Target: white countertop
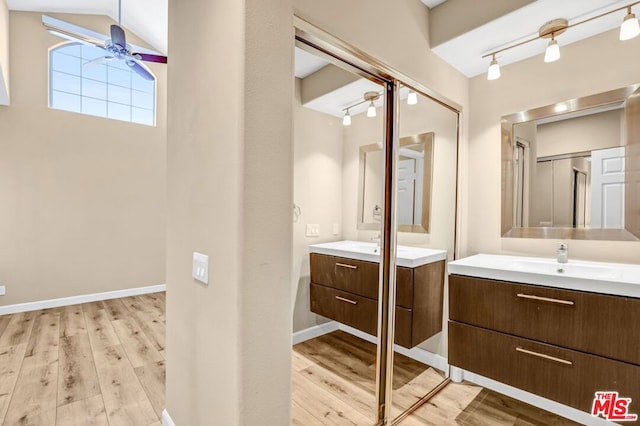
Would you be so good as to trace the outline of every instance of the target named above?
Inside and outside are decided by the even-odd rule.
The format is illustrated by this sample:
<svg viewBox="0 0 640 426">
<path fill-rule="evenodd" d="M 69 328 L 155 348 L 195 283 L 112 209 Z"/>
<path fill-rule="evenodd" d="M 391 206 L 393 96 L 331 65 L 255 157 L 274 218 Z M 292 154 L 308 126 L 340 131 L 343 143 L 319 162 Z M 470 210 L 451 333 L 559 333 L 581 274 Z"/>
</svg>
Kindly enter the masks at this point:
<svg viewBox="0 0 640 426">
<path fill-rule="evenodd" d="M 555 258 L 542 258 L 500 255 L 479 254 L 448 263 L 448 272 L 454 274 L 553 287 L 606 294 L 640 298 L 640 265 L 597 262 L 575 260 L 569 259 L 569 263 L 563 265 L 559 264 Z M 562 265 L 562 272 L 557 271 Z"/>
<path fill-rule="evenodd" d="M 340 241 L 310 245 L 308 250 L 312 253 L 317 253 L 359 260 L 380 263 L 380 250 L 376 243 L 345 240 L 347 241 Z M 399 246 L 397 248 L 397 256 L 396 265 L 406 267 L 413 268 L 438 261 L 446 259 L 447 255 L 446 250 L 432 249 L 417 247 Z"/>
</svg>

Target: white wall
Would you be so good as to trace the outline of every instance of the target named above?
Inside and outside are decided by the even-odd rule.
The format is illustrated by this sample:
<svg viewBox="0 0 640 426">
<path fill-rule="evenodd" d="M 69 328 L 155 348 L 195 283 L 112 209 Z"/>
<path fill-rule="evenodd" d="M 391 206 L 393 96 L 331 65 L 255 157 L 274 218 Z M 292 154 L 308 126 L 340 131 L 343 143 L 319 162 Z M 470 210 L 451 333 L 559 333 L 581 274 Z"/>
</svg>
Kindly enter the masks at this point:
<svg viewBox="0 0 640 426">
<path fill-rule="evenodd" d="M 169 0 L 168 142 L 167 277 L 167 408 L 176 425 L 284 425 L 290 423 L 291 349 L 291 292 L 293 161 L 292 131 L 293 65 L 292 4 L 285 0 L 190 0 Z M 202 286 L 191 277 L 192 254 L 195 250 L 209 255 L 209 286 Z"/>
<path fill-rule="evenodd" d="M 622 125 L 623 109 L 619 109 L 576 118 L 538 125 L 537 127 L 538 157 L 543 157 L 563 154 L 597 150 L 620 146 L 624 143 L 621 133 Z"/>
<path fill-rule="evenodd" d="M 40 13 L 12 11 L 11 16 L 11 106 L 0 108 L 0 259 L 0 285 L 6 285 L 6 295 L 0 298 L 0 306 L 160 284 L 165 283 L 166 144 L 166 64 L 149 64 L 157 79 L 156 127 L 57 110 L 48 107 L 48 49 L 63 41 L 43 30 Z M 103 16 L 83 15 L 55 15 L 61 19 L 102 33 L 114 21 Z M 141 43 L 133 35 L 132 42 Z"/>
<path fill-rule="evenodd" d="M 292 273 L 293 287 L 293 332 L 323 323 L 328 320 L 309 312 L 309 286 L 310 278 L 308 245 L 317 243 L 342 239 L 342 166 L 343 132 L 342 120 L 332 116 L 303 107 L 300 100 L 301 81 L 296 79 L 294 106 L 294 139 L 293 158 L 294 170 L 293 183 L 294 189 L 293 202 L 301 208 L 301 214 L 297 221 L 293 223 L 293 269 Z M 320 224 L 320 237 L 305 237 L 306 224 Z M 338 235 L 333 233 L 333 224 L 338 224 Z"/>
<path fill-rule="evenodd" d="M 547 65 L 542 61 L 542 54 L 524 61 L 503 67 L 500 80 L 488 81 L 484 74 L 470 80 L 471 111 L 467 175 L 465 179 L 463 196 L 466 200 L 463 220 L 465 224 L 463 231 L 467 236 L 467 243 L 463 245 L 466 256 L 481 252 L 488 253 L 519 253 L 553 257 L 558 240 L 504 238 L 500 236 L 501 170 L 500 165 L 501 157 L 500 142 L 501 138 L 500 119 L 504 115 L 583 96 L 602 92 L 638 83 L 640 74 L 640 61 L 636 60 L 635 54 L 640 48 L 640 38 L 622 42 L 617 39 L 618 30 L 613 30 L 562 48 L 562 59 Z M 640 244 L 633 242 L 576 241 L 570 242 L 569 257 L 596 260 L 637 263 L 640 256 Z"/>
</svg>

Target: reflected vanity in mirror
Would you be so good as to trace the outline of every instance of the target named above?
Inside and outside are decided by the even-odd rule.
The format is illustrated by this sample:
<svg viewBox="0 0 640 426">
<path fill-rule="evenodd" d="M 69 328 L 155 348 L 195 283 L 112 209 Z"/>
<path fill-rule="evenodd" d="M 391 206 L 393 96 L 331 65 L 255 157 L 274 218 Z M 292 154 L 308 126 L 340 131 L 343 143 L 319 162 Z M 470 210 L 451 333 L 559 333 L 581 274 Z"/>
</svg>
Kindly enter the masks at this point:
<svg viewBox="0 0 640 426">
<path fill-rule="evenodd" d="M 294 283 L 296 294 L 293 313 L 294 341 L 292 418 L 301 423 L 309 424 L 309 413 L 326 423 L 378 424 L 382 418 L 395 425 L 408 415 L 420 422 L 429 422 L 430 413 L 418 409 L 448 382 L 446 311 L 446 262 L 455 259 L 456 247 L 459 106 L 451 106 L 425 93 L 426 89 L 412 88 L 398 82 L 397 98 L 389 98 L 381 80 L 300 42 L 296 49 L 296 64 L 318 63 L 318 69 L 310 74 L 296 67 L 294 110 L 294 198 L 306 216 L 294 224 Z M 387 205 L 397 205 L 395 212 L 400 233 L 390 232 L 391 215 L 384 217 L 384 170 L 397 172 L 397 189 L 387 191 Z M 394 122 L 399 136 L 397 155 L 384 161 L 381 140 L 390 144 Z M 398 103 L 394 115 L 385 110 L 391 99 Z M 345 402 L 357 410 L 343 411 Z M 388 269 L 385 282 L 385 262 L 394 269 Z M 321 404 L 308 404 L 313 399 L 322 400 Z M 397 201 L 389 200 L 391 194 L 397 197 Z"/>
<path fill-rule="evenodd" d="M 429 233 L 431 192 L 433 161 L 433 151 L 434 133 L 430 132 L 401 138 L 398 162 L 397 215 L 398 231 L 404 232 Z M 377 144 L 360 146 L 359 159 L 358 230 L 377 230 L 380 226 L 380 217 L 382 210 L 382 196 L 380 192 L 383 167 L 382 147 Z"/>
<path fill-rule="evenodd" d="M 632 241 L 640 239 L 640 202 L 637 196 L 640 184 L 639 96 L 637 85 L 563 102 L 502 117 L 502 237 L 559 238 Z"/>
</svg>

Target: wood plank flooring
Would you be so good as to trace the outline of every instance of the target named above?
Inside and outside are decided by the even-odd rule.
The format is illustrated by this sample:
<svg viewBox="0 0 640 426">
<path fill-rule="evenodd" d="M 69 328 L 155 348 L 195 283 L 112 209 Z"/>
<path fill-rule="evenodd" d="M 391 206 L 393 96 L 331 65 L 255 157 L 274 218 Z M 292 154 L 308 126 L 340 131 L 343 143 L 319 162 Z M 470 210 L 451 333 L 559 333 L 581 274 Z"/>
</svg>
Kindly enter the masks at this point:
<svg viewBox="0 0 640 426">
<path fill-rule="evenodd" d="M 12 315 L 0 316 L 0 425 L 67 426 L 160 426 L 161 413 L 165 404 L 165 293 L 157 293 Z M 334 332 L 294 346 L 292 360 L 292 424 L 304 426 L 325 425 L 374 425 L 375 387 L 375 348 L 372 344 L 343 332 Z M 567 420 L 507 397 L 470 384 L 451 384 L 403 421 L 401 425 L 499 425 L 574 425 Z M 404 356 L 396 355 L 394 383 L 394 408 L 396 415 L 411 405 L 443 379 L 442 373 Z"/>
<path fill-rule="evenodd" d="M 158 426 L 165 401 L 165 365 L 164 361 L 165 293 L 151 294 L 24 313 L 0 316 L 0 425 L 65 426 L 69 425 L 126 426 Z"/>
<path fill-rule="evenodd" d="M 371 425 L 375 423 L 375 345 L 341 331 L 337 331 L 293 346 L 292 369 L 293 380 L 292 393 L 292 425 Z M 510 426 L 517 425 L 575 425 L 576 423 L 505 396 L 468 383 L 450 383 L 445 388 L 403 421 L 402 425 L 420 426 L 431 425 L 484 425 Z M 395 358 L 393 390 L 394 417 L 413 404 L 444 379 L 441 373 L 410 358 L 397 354 Z"/>
</svg>

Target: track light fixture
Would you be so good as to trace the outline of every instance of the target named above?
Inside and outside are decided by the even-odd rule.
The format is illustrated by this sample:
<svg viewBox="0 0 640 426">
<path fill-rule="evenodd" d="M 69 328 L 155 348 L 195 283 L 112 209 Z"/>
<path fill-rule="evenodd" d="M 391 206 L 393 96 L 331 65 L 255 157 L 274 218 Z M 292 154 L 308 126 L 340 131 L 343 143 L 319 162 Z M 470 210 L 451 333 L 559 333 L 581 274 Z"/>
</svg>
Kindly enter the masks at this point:
<svg viewBox="0 0 640 426">
<path fill-rule="evenodd" d="M 488 70 L 487 77 L 488 80 L 495 80 L 499 78 L 500 78 L 501 73 L 500 72 L 500 67 L 494 54 Z"/>
<path fill-rule="evenodd" d="M 496 59 L 496 55 L 511 49 L 524 45 L 542 38 L 551 38 L 545 52 L 544 61 L 549 62 L 557 61 L 560 57 L 560 49 L 556 37 L 564 32 L 568 29 L 626 9 L 626 15 L 620 28 L 620 40 L 628 40 L 637 36 L 640 34 L 640 25 L 636 16 L 632 12 L 632 7 L 640 3 L 640 1 L 636 1 L 625 6 L 617 8 L 590 18 L 584 20 L 569 24 L 566 19 L 556 19 L 545 24 L 541 27 L 537 36 L 531 38 L 515 44 L 490 52 L 482 56 L 482 58 L 492 57 L 487 74 L 488 80 L 494 80 L 500 78 L 500 69 Z"/>
<path fill-rule="evenodd" d="M 410 89 L 407 98 L 407 104 L 410 105 L 415 105 L 418 103 L 418 99 L 417 94 L 416 92 Z"/>
<path fill-rule="evenodd" d="M 347 109 L 345 114 L 343 118 L 343 125 L 346 126 L 350 126 L 351 124 L 351 116 L 349 112 L 349 109 Z"/>
<path fill-rule="evenodd" d="M 373 100 L 371 100 L 370 104 L 367 110 L 367 117 L 371 118 L 376 117 L 377 113 L 376 112 L 376 108 L 374 104 Z"/>
<path fill-rule="evenodd" d="M 636 16 L 631 10 L 631 6 L 627 6 L 627 14 L 624 18 L 620 28 L 620 32 L 619 39 L 622 41 L 628 40 L 634 38 L 640 34 L 640 25 Z"/>
<path fill-rule="evenodd" d="M 376 112 L 375 101 L 377 101 L 384 92 L 369 91 L 364 93 L 363 100 L 357 102 L 347 106 L 341 110 L 345 112 L 345 114 L 343 117 L 343 126 L 350 126 L 352 121 L 351 116 L 349 110 L 364 103 L 369 103 L 367 111 L 367 117 L 376 117 Z"/>
<path fill-rule="evenodd" d="M 557 42 L 553 36 L 549 43 L 546 49 L 544 58 L 544 62 L 548 63 L 556 61 L 560 58 L 560 51 L 559 46 Z"/>
<path fill-rule="evenodd" d="M 379 99 L 380 95 L 379 93 L 374 91 L 370 91 L 365 93 L 364 96 L 365 101 L 369 101 L 370 102 L 369 106 L 367 110 L 367 117 L 371 118 L 376 117 L 376 108 L 374 102 L 375 101 Z"/>
</svg>

